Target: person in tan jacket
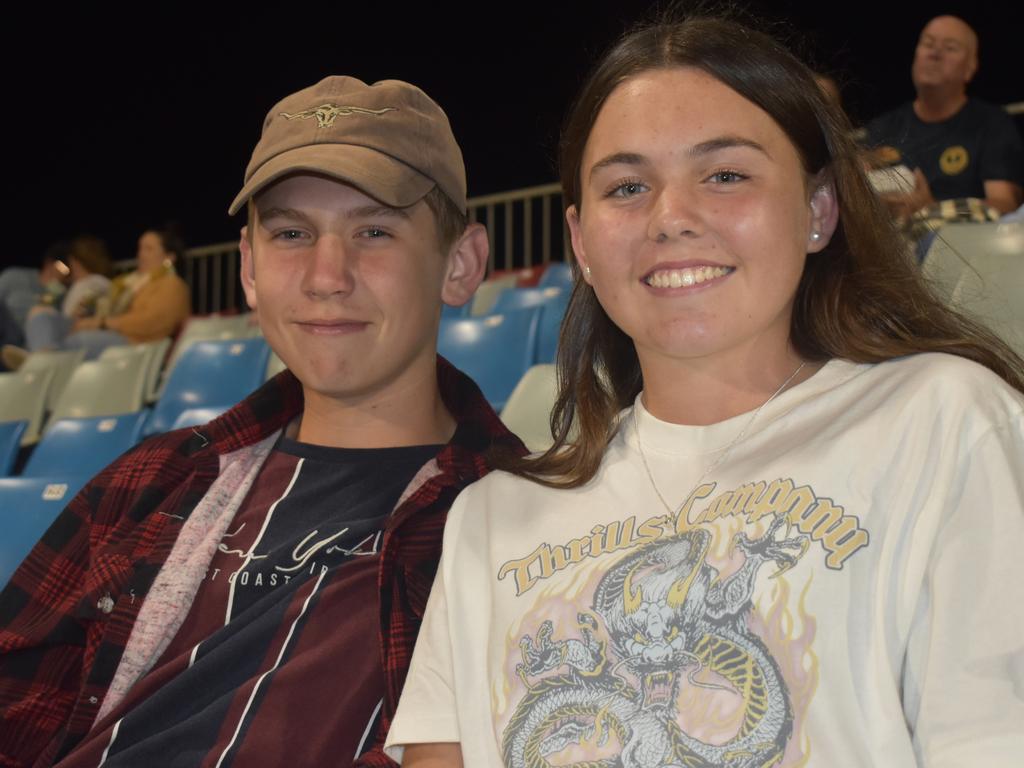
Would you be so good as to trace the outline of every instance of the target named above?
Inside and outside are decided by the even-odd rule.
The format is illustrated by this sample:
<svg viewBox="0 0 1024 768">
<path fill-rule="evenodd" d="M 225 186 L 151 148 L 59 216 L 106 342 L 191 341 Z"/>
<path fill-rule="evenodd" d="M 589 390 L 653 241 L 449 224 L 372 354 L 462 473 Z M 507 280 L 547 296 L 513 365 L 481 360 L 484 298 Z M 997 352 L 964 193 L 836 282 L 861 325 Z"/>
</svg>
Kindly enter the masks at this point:
<svg viewBox="0 0 1024 768">
<path fill-rule="evenodd" d="M 169 230 L 149 230 L 139 238 L 137 257 L 137 270 L 115 281 L 111 289 L 109 309 L 75 331 L 91 330 L 90 326 L 111 331 L 121 335 L 125 340 L 117 343 L 138 343 L 157 340 L 174 334 L 191 312 L 189 286 L 175 273 L 174 266 L 184 250 L 180 238 Z"/>
<path fill-rule="evenodd" d="M 188 286 L 175 272 L 174 265 L 184 252 L 184 246 L 179 236 L 171 229 L 145 231 L 139 239 L 136 270 L 114 280 L 107 296 L 99 300 L 94 314 L 77 318 L 68 332 L 54 324 L 44 342 L 34 345 L 32 349 L 86 349 L 86 359 L 95 359 L 106 347 L 153 341 L 174 335 L 191 312 L 190 292 Z M 10 356 L 5 347 L 5 360 Z"/>
</svg>

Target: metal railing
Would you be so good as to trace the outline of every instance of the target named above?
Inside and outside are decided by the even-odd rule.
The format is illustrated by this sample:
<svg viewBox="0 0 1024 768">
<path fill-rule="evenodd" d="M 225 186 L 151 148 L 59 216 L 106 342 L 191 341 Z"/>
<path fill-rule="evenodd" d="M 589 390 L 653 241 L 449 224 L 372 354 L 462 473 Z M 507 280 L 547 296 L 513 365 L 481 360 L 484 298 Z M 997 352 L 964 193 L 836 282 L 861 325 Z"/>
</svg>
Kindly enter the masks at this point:
<svg viewBox="0 0 1024 768">
<path fill-rule="evenodd" d="M 193 314 L 204 314 L 233 311 L 244 309 L 240 280 L 238 275 L 240 259 L 238 241 L 230 241 L 189 249 L 185 253 L 184 263 L 181 269 L 182 275 L 192 290 Z"/>
<path fill-rule="evenodd" d="M 489 272 L 545 265 L 553 261 L 561 261 L 564 257 L 567 234 L 564 220 L 560 184 L 553 183 L 523 189 L 472 198 L 468 201 L 469 218 L 486 226 L 490 243 Z M 533 224 L 539 220 L 539 228 Z"/>
<path fill-rule="evenodd" d="M 469 219 L 483 224 L 487 229 L 491 246 L 488 271 L 526 268 L 563 260 L 567 241 L 560 186 L 556 183 L 468 199 Z M 239 277 L 239 252 L 237 240 L 188 249 L 179 270 L 192 291 L 193 313 L 198 314 L 239 311 L 245 309 Z M 117 266 L 130 268 L 134 263 L 125 261 Z"/>
</svg>

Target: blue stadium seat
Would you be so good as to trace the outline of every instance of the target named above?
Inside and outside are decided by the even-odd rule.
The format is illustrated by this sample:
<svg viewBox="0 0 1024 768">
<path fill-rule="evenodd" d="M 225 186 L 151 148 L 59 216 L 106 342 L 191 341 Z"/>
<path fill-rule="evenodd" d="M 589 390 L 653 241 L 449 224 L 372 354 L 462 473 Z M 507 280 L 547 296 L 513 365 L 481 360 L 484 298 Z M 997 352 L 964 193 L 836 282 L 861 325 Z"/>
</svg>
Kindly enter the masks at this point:
<svg viewBox="0 0 1024 768">
<path fill-rule="evenodd" d="M 27 420 L 0 422 L 0 476 L 9 475 L 18 453 L 23 434 L 29 425 Z"/>
<path fill-rule="evenodd" d="M 78 419 L 117 415 L 136 412 L 144 406 L 148 362 L 142 354 L 112 359 L 87 361 L 76 367 L 48 419 L 48 426 L 62 419 L 73 418 Z"/>
<path fill-rule="evenodd" d="M 164 338 L 156 341 L 125 345 L 117 345 L 105 348 L 99 357 L 100 361 L 140 355 L 146 359 L 146 377 L 145 402 L 152 402 L 157 399 L 157 393 L 160 382 L 160 377 L 164 362 L 171 344 L 171 338 Z"/>
<path fill-rule="evenodd" d="M 489 314 L 497 314 L 541 306 L 553 301 L 559 300 L 565 293 L 564 289 L 556 287 L 549 287 L 545 288 L 507 288 L 498 297 Z"/>
<path fill-rule="evenodd" d="M 144 431 L 147 436 L 171 429 L 179 414 L 186 409 L 212 405 L 235 404 L 246 397 L 263 383 L 270 350 L 263 338 L 254 338 L 197 342 L 188 348 L 177 363 Z"/>
<path fill-rule="evenodd" d="M 63 509 L 89 478 L 60 479 L 20 478 L 0 478 L 0 530 L 4 531 L 0 539 L 0 590 L 4 587 L 17 567 Z"/>
<path fill-rule="evenodd" d="M 492 312 L 493 305 L 500 293 L 509 288 L 515 288 L 518 278 L 516 273 L 506 273 L 498 276 L 492 276 L 479 285 L 473 296 L 470 316 L 475 317 L 486 315 Z"/>
<path fill-rule="evenodd" d="M 550 364 L 541 364 L 531 367 L 517 384 L 501 413 L 501 418 L 505 425 L 519 437 L 531 452 L 539 452 L 547 450 L 554 443 L 550 427 L 550 415 L 557 397 L 557 376 L 555 366 Z"/>
<path fill-rule="evenodd" d="M 459 320 L 442 320 L 439 333 L 438 352 L 475 380 L 492 407 L 500 411 L 518 381 L 534 362 L 539 312 L 537 308 Z"/>
<path fill-rule="evenodd" d="M 22 473 L 22 477 L 44 477 L 63 476 L 72 472 L 76 475 L 92 477 L 116 458 L 139 441 L 149 411 L 144 410 L 121 415 L 76 419 L 62 419 L 49 427 L 29 458 Z"/>
<path fill-rule="evenodd" d="M 546 303 L 542 306 L 538 323 L 538 336 L 535 362 L 539 364 L 546 364 L 555 362 L 561 324 L 569 302 L 569 293 L 564 291 L 557 299 Z"/>
<path fill-rule="evenodd" d="M 187 409 L 179 414 L 172 426 L 171 429 L 177 429 L 194 426 L 202 425 L 216 418 L 231 408 L 233 404 L 227 405 L 218 405 Z"/>
<path fill-rule="evenodd" d="M 260 336 L 260 328 L 253 313 L 225 315 L 192 316 L 187 320 L 172 349 L 166 363 L 163 379 L 157 389 L 158 394 L 162 394 L 177 363 L 192 344 L 201 341 L 244 339 Z M 148 399 L 159 399 L 159 395 Z"/>
<path fill-rule="evenodd" d="M 46 393 L 45 411 L 52 411 L 75 369 L 85 358 L 85 349 L 76 349 L 74 350 L 38 350 L 31 353 L 19 369 L 19 373 L 26 373 L 32 371 L 38 372 L 52 370 L 52 377 Z M 33 430 L 30 424 L 29 433 Z"/>
<path fill-rule="evenodd" d="M 52 368 L 42 370 L 35 370 L 0 373 L 0 421 L 27 421 L 27 427 L 22 437 L 23 443 L 27 445 L 35 443 L 38 439 L 45 413 L 48 394 L 55 372 Z"/>
<path fill-rule="evenodd" d="M 471 316 L 472 302 L 470 301 L 463 305 L 457 307 L 446 304 L 442 304 L 442 318 L 451 319 L 457 319 Z"/>
<path fill-rule="evenodd" d="M 549 287 L 560 287 L 567 291 L 571 291 L 574 284 L 573 272 L 572 268 L 569 264 L 562 262 L 557 262 L 549 265 L 538 282 L 538 287 L 542 288 Z"/>
</svg>

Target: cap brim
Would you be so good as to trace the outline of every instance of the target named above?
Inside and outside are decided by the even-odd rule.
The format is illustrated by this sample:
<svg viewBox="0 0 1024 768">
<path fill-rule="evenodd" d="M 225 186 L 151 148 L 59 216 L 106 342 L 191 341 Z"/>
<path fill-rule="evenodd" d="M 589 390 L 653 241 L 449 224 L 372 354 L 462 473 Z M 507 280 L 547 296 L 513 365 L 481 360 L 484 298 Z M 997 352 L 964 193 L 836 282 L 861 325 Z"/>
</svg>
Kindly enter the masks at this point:
<svg viewBox="0 0 1024 768">
<path fill-rule="evenodd" d="M 304 172 L 326 175 L 348 183 L 388 206 L 400 208 L 414 204 L 435 186 L 435 182 L 411 167 L 380 152 L 362 146 L 345 144 L 316 144 L 296 148 L 275 156 L 258 168 L 233 201 L 229 209 L 229 215 L 233 215 L 254 195 L 269 184 L 291 173 Z"/>
</svg>

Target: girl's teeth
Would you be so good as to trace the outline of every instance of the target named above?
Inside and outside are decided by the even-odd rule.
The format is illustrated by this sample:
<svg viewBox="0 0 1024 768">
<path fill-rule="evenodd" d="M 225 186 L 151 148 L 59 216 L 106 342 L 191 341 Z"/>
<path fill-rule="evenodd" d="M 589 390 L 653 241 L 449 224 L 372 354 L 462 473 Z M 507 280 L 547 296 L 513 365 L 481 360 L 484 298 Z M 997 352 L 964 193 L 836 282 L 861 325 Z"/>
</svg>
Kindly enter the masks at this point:
<svg viewBox="0 0 1024 768">
<path fill-rule="evenodd" d="M 649 277 L 646 282 L 653 287 L 660 288 L 675 288 L 692 286 L 730 273 L 733 268 L 723 267 L 702 266 L 702 267 L 658 271 Z"/>
</svg>

